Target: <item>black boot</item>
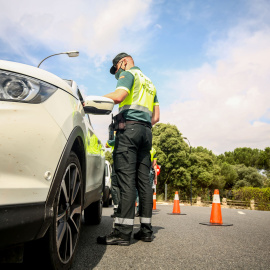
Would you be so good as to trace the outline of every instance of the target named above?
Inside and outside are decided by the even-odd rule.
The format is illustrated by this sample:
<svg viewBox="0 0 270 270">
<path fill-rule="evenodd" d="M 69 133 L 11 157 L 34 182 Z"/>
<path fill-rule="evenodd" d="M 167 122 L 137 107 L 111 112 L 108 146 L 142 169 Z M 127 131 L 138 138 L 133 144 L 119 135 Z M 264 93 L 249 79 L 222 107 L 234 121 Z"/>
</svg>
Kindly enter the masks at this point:
<svg viewBox="0 0 270 270">
<path fill-rule="evenodd" d="M 97 243 L 105 245 L 119 245 L 126 246 L 130 245 L 130 235 L 126 235 L 116 230 L 113 230 L 113 232 L 107 236 L 99 236 L 97 239 Z"/>
<path fill-rule="evenodd" d="M 134 233 L 134 239 L 139 240 L 141 240 L 145 242 L 152 242 L 154 238 L 151 233 L 143 233 L 142 230 L 140 230 L 136 233 Z"/>
</svg>

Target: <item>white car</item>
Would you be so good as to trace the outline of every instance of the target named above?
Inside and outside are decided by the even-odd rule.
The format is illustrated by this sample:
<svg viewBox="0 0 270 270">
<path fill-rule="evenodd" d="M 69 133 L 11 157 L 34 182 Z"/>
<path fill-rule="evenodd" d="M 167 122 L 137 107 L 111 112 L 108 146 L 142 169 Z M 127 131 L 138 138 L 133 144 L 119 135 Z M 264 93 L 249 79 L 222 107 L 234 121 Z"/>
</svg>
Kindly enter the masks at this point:
<svg viewBox="0 0 270 270">
<path fill-rule="evenodd" d="M 102 213 L 102 195 L 105 185 L 105 158 L 103 146 L 95 134 L 88 114 L 108 114 L 112 111 L 114 104 L 112 100 L 104 97 L 87 97 L 83 100 L 80 90 L 73 80 L 64 80 L 44 70 L 31 66 L 13 62 L 0 60 L 0 191 L 0 250 L 13 246 L 20 247 L 26 242 L 37 239 L 43 238 L 49 248 L 49 258 L 52 263 L 51 267 L 55 269 L 69 268 L 72 262 L 79 238 L 81 227 L 82 214 L 84 209 L 84 219 L 86 224 L 100 224 Z"/>
<path fill-rule="evenodd" d="M 111 186 L 111 180 L 112 168 L 109 161 L 106 160 L 105 163 L 105 186 L 103 194 L 103 206 L 105 207 L 109 207 L 112 203 Z"/>
</svg>

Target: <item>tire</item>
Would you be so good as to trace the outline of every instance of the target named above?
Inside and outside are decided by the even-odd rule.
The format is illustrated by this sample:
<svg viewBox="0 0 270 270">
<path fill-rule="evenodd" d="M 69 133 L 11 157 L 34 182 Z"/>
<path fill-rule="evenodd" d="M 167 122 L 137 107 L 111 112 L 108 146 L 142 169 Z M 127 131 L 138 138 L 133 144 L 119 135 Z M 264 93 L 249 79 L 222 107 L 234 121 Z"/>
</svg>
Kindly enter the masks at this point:
<svg viewBox="0 0 270 270">
<path fill-rule="evenodd" d="M 113 205 L 112 204 L 112 198 L 110 194 L 109 202 L 109 206 Z"/>
<path fill-rule="evenodd" d="M 110 201 L 110 192 L 109 187 L 106 186 L 103 193 L 103 206 L 105 207 L 109 207 Z"/>
<path fill-rule="evenodd" d="M 73 152 L 71 152 L 67 161 L 61 183 L 58 190 L 54 205 L 54 216 L 52 225 L 50 226 L 48 234 L 49 256 L 51 264 L 51 269 L 70 269 L 77 247 L 81 229 L 81 228 L 83 197 L 83 186 L 81 168 L 77 155 Z"/>
<path fill-rule="evenodd" d="M 86 208 L 84 210 L 84 216 L 85 224 L 88 225 L 96 225 L 100 224 L 102 216 L 102 199 L 100 199 L 100 200 L 93 203 Z"/>
</svg>

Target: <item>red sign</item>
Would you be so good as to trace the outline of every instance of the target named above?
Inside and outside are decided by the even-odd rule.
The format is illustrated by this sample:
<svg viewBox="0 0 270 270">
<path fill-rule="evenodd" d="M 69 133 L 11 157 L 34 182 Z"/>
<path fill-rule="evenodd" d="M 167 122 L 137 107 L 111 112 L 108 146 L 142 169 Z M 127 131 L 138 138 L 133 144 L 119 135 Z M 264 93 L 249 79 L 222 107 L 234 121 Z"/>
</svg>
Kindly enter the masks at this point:
<svg viewBox="0 0 270 270">
<path fill-rule="evenodd" d="M 160 173 L 160 167 L 161 166 L 157 165 L 157 177 Z"/>
</svg>

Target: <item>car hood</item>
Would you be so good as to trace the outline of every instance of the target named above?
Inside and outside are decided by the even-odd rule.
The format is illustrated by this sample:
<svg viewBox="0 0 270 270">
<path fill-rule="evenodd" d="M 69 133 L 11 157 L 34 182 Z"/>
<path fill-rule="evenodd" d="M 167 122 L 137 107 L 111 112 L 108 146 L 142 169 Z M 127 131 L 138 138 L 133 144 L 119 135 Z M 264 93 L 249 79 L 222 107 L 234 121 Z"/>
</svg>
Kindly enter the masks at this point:
<svg viewBox="0 0 270 270">
<path fill-rule="evenodd" d="M 68 85 L 69 84 L 59 77 L 51 73 L 39 68 L 32 66 L 20 63 L 2 60 L 0 60 L 0 69 L 13 72 L 18 73 L 29 76 L 33 78 L 36 78 L 42 81 L 46 82 L 64 90 L 70 93 L 71 94 L 73 94 L 71 89 L 72 88 Z"/>
</svg>

